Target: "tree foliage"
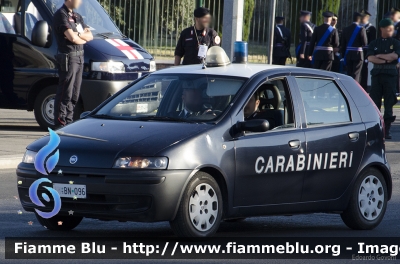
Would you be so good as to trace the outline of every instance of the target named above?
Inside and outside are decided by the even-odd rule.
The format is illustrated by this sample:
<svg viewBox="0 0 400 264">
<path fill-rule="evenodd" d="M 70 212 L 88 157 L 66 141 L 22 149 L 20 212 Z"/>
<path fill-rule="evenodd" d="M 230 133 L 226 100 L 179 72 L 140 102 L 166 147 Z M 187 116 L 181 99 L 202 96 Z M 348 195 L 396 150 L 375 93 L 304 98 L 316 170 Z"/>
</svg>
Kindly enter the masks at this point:
<svg viewBox="0 0 400 264">
<path fill-rule="evenodd" d="M 339 12 L 340 4 L 341 1 L 339 0 L 321 0 L 322 3 L 322 7 L 320 11 L 319 10 L 319 15 L 317 16 L 316 21 L 317 25 L 321 25 L 323 23 L 323 19 L 322 14 L 324 11 L 329 11 L 333 12 L 337 14 Z"/>
<path fill-rule="evenodd" d="M 252 19 L 255 6 L 255 0 L 246 0 L 244 1 L 243 20 L 243 32 L 242 37 L 243 41 L 248 41 L 250 33 L 250 27 Z"/>
</svg>

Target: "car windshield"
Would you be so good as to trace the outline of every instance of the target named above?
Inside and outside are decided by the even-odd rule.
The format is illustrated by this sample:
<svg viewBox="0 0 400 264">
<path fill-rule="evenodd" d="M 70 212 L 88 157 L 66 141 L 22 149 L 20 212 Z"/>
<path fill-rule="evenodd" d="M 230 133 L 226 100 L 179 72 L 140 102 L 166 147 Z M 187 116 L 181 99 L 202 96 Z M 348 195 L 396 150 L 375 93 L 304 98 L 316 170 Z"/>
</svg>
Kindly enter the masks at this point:
<svg viewBox="0 0 400 264">
<path fill-rule="evenodd" d="M 109 35 L 118 34 L 116 35 L 121 35 L 120 31 L 115 25 L 112 21 L 109 16 L 99 3 L 95 0 L 86 0 L 81 2 L 82 4 L 79 9 L 74 11 L 78 13 L 83 17 L 85 24 L 89 26 L 93 33 Z M 53 15 L 63 4 L 65 0 L 44 0 L 44 2 Z"/>
<path fill-rule="evenodd" d="M 228 107 L 246 80 L 242 78 L 221 76 L 185 74 L 176 75 L 178 74 L 169 75 L 153 74 L 139 81 L 114 98 L 95 113 L 92 117 L 112 119 L 150 120 L 165 121 L 192 122 L 207 122 L 217 119 Z"/>
</svg>

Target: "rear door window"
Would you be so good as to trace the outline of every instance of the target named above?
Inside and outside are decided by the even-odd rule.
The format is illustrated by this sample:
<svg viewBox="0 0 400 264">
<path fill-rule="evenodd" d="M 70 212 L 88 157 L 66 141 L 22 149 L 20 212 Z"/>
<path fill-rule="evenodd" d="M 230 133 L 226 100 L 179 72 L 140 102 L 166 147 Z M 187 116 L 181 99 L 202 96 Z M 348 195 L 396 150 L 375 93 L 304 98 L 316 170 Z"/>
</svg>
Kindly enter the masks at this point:
<svg viewBox="0 0 400 264">
<path fill-rule="evenodd" d="M 307 78 L 296 78 L 296 81 L 299 88 L 305 110 L 307 126 L 323 125 L 327 125 L 340 123 L 351 122 L 351 119 L 348 102 L 334 80 Z"/>
</svg>

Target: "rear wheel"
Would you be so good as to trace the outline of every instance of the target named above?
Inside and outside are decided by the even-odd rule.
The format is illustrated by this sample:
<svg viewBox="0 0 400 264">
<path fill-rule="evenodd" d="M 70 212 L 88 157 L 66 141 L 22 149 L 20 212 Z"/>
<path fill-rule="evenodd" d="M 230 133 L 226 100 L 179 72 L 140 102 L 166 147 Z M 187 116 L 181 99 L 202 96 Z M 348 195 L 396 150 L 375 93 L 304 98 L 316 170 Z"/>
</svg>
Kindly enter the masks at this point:
<svg viewBox="0 0 400 264">
<path fill-rule="evenodd" d="M 78 226 L 82 220 L 83 218 L 84 217 L 68 216 L 64 216 L 56 215 L 51 218 L 47 219 L 42 217 L 35 213 L 37 219 L 42 226 L 50 230 L 58 230 L 60 231 L 71 230 Z"/>
<path fill-rule="evenodd" d="M 204 172 L 198 172 L 193 177 L 188 184 L 185 190 L 175 219 L 170 222 L 171 227 L 176 235 L 180 237 L 209 237 L 215 234 L 218 229 L 222 217 L 223 209 L 222 195 L 218 184 L 212 176 Z"/>
<path fill-rule="evenodd" d="M 47 130 L 48 127 L 54 129 L 54 110 L 55 108 L 54 101 L 57 89 L 57 85 L 53 85 L 45 88 L 40 91 L 35 100 L 34 105 L 34 112 L 36 120 L 42 129 Z M 74 112 L 74 120 L 78 120 L 80 115 L 83 111 L 83 106 L 81 101 L 79 101 L 75 107 Z"/>
<path fill-rule="evenodd" d="M 372 229 L 379 225 L 383 218 L 387 207 L 387 187 L 383 175 L 377 169 L 371 168 L 365 171 L 356 181 L 353 192 L 348 208 L 341 214 L 341 218 L 347 226 L 353 229 L 359 230 Z"/>
</svg>

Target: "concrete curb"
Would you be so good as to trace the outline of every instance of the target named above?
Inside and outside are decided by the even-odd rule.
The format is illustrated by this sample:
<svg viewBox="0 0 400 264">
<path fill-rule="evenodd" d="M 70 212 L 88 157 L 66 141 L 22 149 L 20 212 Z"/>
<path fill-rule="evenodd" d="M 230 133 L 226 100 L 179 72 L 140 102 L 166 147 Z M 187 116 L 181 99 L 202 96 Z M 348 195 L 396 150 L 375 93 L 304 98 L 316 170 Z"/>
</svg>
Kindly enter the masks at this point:
<svg viewBox="0 0 400 264">
<path fill-rule="evenodd" d="M 22 156 L 20 155 L 2 155 L 4 156 L 0 156 L 0 169 L 16 169 L 18 165 L 22 160 Z"/>
</svg>

